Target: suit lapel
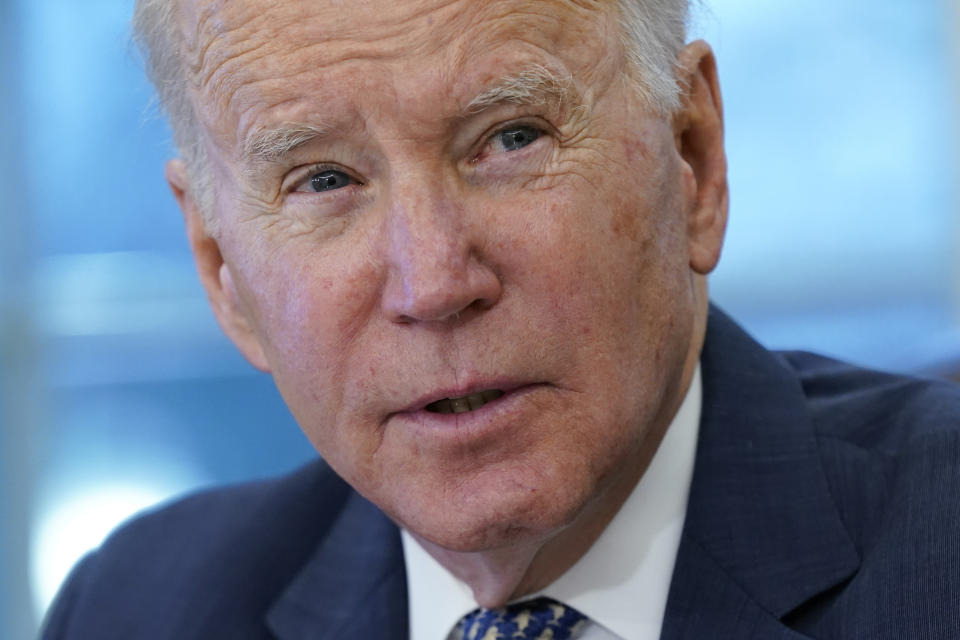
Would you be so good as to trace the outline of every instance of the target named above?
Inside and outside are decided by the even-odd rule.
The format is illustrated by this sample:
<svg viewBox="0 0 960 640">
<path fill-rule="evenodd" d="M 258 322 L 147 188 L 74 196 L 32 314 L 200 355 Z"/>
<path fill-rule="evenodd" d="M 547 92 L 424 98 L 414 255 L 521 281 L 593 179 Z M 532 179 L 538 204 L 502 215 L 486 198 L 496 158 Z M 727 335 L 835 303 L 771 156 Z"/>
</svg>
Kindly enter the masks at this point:
<svg viewBox="0 0 960 640">
<path fill-rule="evenodd" d="M 408 620 L 405 570 L 399 531 L 375 506 L 353 492 L 339 514 L 334 515 L 335 521 L 309 561 L 272 607 L 267 616 L 267 625 L 279 640 L 334 640 L 340 638 L 374 638 L 388 640 L 405 640 L 408 635 Z"/>
<path fill-rule="evenodd" d="M 803 637 L 759 634 L 754 630 L 762 617 L 771 624 L 809 600 L 853 575 L 860 560 L 839 516 L 827 484 L 803 391 L 794 372 L 781 360 L 758 345 L 717 309 L 711 309 L 703 357 L 703 409 L 696 461 L 685 524 L 666 613 L 663 638 L 712 637 Z M 738 633 L 704 633 L 707 629 L 735 625 Z M 788 631 L 781 623 L 775 623 L 782 634 Z"/>
<path fill-rule="evenodd" d="M 672 640 L 701 640 L 705 638 L 728 638 L 740 640 L 800 640 L 809 638 L 788 628 L 776 617 L 763 608 L 716 564 L 712 557 L 688 536 L 681 543 L 674 575 L 674 585 L 679 581 L 685 586 L 681 589 L 672 589 L 660 638 Z"/>
</svg>

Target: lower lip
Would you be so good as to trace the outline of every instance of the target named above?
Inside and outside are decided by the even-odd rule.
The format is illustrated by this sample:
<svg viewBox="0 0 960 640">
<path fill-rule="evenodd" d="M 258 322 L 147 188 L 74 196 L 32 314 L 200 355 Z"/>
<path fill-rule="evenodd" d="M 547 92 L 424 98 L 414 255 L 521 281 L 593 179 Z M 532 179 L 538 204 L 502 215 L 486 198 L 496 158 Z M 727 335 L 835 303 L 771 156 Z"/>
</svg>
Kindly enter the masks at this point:
<svg viewBox="0 0 960 640">
<path fill-rule="evenodd" d="M 529 396 L 548 388 L 546 384 L 532 384 L 516 388 L 472 411 L 461 413 L 442 414 L 423 410 L 397 413 L 391 416 L 390 423 L 412 426 L 420 436 L 431 439 L 451 441 L 461 443 L 491 436 L 502 430 L 510 430 L 516 419 L 522 414 Z"/>
</svg>

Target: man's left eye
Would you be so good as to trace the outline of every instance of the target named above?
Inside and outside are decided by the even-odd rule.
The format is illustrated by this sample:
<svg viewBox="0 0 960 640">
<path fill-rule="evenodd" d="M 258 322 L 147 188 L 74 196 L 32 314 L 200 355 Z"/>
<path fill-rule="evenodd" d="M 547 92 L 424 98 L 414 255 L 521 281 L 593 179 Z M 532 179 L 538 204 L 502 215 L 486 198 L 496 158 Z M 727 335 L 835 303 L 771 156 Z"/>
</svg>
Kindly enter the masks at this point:
<svg viewBox="0 0 960 640">
<path fill-rule="evenodd" d="M 310 177 L 309 184 L 310 190 L 317 192 L 321 192 L 339 189 L 354 183 L 356 181 L 345 173 L 341 171 L 330 169 L 317 172 Z"/>
<path fill-rule="evenodd" d="M 544 134 L 541 130 L 529 125 L 516 125 L 502 130 L 495 135 L 496 142 L 506 151 L 516 151 L 531 144 Z"/>
</svg>

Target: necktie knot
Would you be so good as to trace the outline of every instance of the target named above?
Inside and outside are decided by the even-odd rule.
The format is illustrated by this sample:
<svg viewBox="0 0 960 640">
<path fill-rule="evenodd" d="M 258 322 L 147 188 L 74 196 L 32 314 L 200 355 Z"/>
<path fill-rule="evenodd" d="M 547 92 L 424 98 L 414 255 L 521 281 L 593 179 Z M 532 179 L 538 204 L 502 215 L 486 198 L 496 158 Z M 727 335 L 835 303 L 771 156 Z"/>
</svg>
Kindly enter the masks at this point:
<svg viewBox="0 0 960 640">
<path fill-rule="evenodd" d="M 538 598 L 531 600 L 517 603 L 493 609 L 477 609 L 463 617 L 458 625 L 459 631 L 458 637 L 464 640 L 571 640 L 584 624 L 586 618 L 576 610 L 548 598 Z"/>
</svg>

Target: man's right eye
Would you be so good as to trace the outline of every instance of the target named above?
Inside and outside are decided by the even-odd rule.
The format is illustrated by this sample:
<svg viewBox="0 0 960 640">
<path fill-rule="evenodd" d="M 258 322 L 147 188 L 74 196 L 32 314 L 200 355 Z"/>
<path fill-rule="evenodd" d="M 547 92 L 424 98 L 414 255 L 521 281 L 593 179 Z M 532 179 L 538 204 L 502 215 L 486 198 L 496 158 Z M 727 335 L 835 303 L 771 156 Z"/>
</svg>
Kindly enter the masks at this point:
<svg viewBox="0 0 960 640">
<path fill-rule="evenodd" d="M 344 172 L 332 169 L 324 169 L 311 175 L 309 179 L 304 185 L 304 191 L 323 192 L 342 188 L 357 183 L 355 180 Z"/>
</svg>

